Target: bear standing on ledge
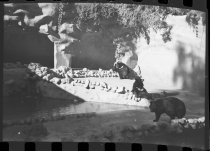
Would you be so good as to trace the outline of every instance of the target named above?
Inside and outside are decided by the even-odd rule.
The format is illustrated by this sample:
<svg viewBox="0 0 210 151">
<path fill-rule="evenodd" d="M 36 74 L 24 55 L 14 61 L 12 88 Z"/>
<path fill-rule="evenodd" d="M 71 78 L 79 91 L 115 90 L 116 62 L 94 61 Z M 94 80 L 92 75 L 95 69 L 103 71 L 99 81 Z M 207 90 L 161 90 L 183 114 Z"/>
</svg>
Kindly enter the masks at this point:
<svg viewBox="0 0 210 151">
<path fill-rule="evenodd" d="M 119 75 L 120 79 L 134 79 L 135 77 L 136 75 L 137 77 L 137 73 L 130 68 L 125 64 L 119 61 L 118 61 L 116 62 L 115 62 L 113 67 L 113 71 L 117 72 Z"/>
</svg>

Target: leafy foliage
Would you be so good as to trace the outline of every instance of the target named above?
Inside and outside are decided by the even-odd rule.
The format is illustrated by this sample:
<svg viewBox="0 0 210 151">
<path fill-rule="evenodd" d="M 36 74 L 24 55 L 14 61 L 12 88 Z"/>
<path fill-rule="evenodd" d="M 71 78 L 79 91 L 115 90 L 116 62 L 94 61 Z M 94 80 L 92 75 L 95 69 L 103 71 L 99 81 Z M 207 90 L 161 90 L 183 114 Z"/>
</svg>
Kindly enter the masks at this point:
<svg viewBox="0 0 210 151">
<path fill-rule="evenodd" d="M 205 13 L 199 11 L 184 9 L 168 7 L 156 6 L 144 5 L 128 4 L 114 3 L 116 4 L 108 3 L 67 3 L 47 4 L 49 6 L 48 11 L 44 10 L 46 3 L 44 4 L 38 3 L 39 7 L 43 9 L 42 12 L 48 14 L 44 14 L 37 18 L 35 16 L 36 13 L 32 13 L 34 15 L 29 15 L 33 12 L 32 6 L 34 8 L 38 7 L 35 5 L 23 5 L 18 6 L 10 4 L 5 8 L 5 15 L 11 15 L 11 16 L 5 16 L 5 19 L 9 20 L 13 20 L 20 23 L 18 18 L 20 18 L 26 27 L 29 23 L 30 27 L 39 26 L 43 23 L 48 23 L 49 27 L 53 29 L 48 31 L 58 32 L 56 27 L 54 30 L 54 26 L 62 26 L 63 23 L 68 23 L 76 25 L 82 32 L 101 32 L 104 36 L 104 38 L 110 39 L 113 43 L 117 51 L 115 52 L 123 53 L 129 50 L 135 50 L 134 44 L 136 38 L 142 37 L 146 39 L 148 44 L 150 43 L 150 31 L 154 30 L 155 32 L 160 31 L 162 32 L 162 38 L 164 42 L 170 41 L 172 39 L 171 35 L 172 26 L 167 24 L 166 19 L 169 14 L 174 15 L 186 15 L 186 22 L 195 29 L 200 19 L 204 25 L 205 23 Z M 11 14 L 11 8 L 13 13 L 16 9 L 20 9 L 22 17 L 20 16 L 12 16 L 16 14 Z M 50 14 L 51 11 L 51 17 L 46 18 L 46 15 Z M 27 22 L 24 21 L 29 18 Z"/>
<path fill-rule="evenodd" d="M 162 32 L 162 38 L 164 42 L 170 41 L 172 38 L 170 34 L 173 26 L 168 25 L 165 20 L 169 14 L 174 15 L 186 15 L 186 21 L 192 26 L 196 26 L 199 20 L 205 18 L 204 13 L 185 9 L 165 7 L 159 6 L 139 5 L 133 4 L 128 4 L 96 3 L 81 3 L 71 4 L 73 3 L 65 5 L 67 9 L 63 8 L 68 12 L 64 18 L 72 18 L 71 22 L 75 23 L 83 32 L 95 32 L 102 31 L 106 37 L 112 39 L 114 45 L 116 49 L 116 56 L 121 56 L 125 52 L 129 50 L 135 50 L 133 40 L 134 40 L 141 36 L 145 38 L 148 44 L 150 43 L 150 31 L 152 30 L 156 31 L 161 30 Z"/>
<path fill-rule="evenodd" d="M 205 25 L 206 23 L 205 17 L 205 13 L 203 12 L 192 10 L 190 11 L 189 11 L 186 17 L 186 21 L 191 27 L 195 28 L 199 21 L 201 20 L 202 24 Z"/>
</svg>

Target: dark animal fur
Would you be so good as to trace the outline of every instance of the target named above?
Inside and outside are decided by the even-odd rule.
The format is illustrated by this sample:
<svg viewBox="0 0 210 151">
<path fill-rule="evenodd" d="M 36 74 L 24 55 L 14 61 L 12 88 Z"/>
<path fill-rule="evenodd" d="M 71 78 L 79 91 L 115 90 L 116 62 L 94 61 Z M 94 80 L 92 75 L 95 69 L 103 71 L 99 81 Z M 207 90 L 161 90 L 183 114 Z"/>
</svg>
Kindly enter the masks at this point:
<svg viewBox="0 0 210 151">
<path fill-rule="evenodd" d="M 121 62 L 116 62 L 113 67 L 113 71 L 119 72 L 118 73 L 120 77 L 120 79 L 129 79 L 130 69 L 128 66 Z"/>
<path fill-rule="evenodd" d="M 172 119 L 176 118 L 174 117 L 180 118 L 184 117 L 186 113 L 186 108 L 184 102 L 183 102 L 180 100 L 174 97 L 168 97 L 164 98 L 160 98 L 154 101 L 152 101 L 151 100 L 150 105 L 149 107 L 151 112 L 155 112 L 156 117 L 154 121 L 153 119 L 154 122 L 158 121 L 161 115 L 161 114 L 165 113 Z"/>
<path fill-rule="evenodd" d="M 144 96 L 148 94 L 148 93 L 144 87 L 143 81 L 145 81 L 138 76 L 136 76 L 135 79 L 135 81 L 133 85 L 132 92 L 134 93 L 135 97 L 138 97 L 136 98 L 140 97 L 141 99 L 141 96 Z"/>
</svg>

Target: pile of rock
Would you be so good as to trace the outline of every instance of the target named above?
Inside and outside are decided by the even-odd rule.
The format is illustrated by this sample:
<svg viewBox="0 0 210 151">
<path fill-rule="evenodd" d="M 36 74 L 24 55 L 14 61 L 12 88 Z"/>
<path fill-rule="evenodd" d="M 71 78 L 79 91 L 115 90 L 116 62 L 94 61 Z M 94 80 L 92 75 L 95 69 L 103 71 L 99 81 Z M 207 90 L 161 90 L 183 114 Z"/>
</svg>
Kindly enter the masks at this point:
<svg viewBox="0 0 210 151">
<path fill-rule="evenodd" d="M 79 86 L 83 87 L 87 89 L 94 89 L 103 91 L 108 92 L 119 94 L 125 95 L 126 100 L 128 100 L 138 102 L 142 100 L 141 98 L 135 96 L 135 94 L 134 94 L 129 90 L 124 87 L 125 86 L 120 87 L 116 86 L 111 86 L 105 82 L 101 82 L 91 81 L 87 79 L 88 80 L 84 80 L 76 79 L 70 84 L 73 86 Z"/>
<path fill-rule="evenodd" d="M 104 70 L 100 69 L 97 71 L 97 75 L 100 77 L 119 77 L 119 74 L 111 69 L 109 70 Z"/>
<path fill-rule="evenodd" d="M 36 81 L 42 80 L 50 82 L 58 85 L 63 84 L 70 84 L 73 86 L 81 86 L 86 88 L 87 89 L 98 89 L 103 91 L 110 92 L 118 94 L 123 94 L 125 95 L 127 100 L 130 100 L 138 102 L 142 99 L 135 96 L 135 95 L 124 87 L 114 87 L 109 85 L 105 82 L 97 82 L 88 80 L 81 80 L 76 78 L 83 77 L 117 77 L 119 73 L 112 71 L 114 70 L 101 70 L 103 69 L 95 70 L 90 70 L 86 68 L 84 68 L 81 70 L 74 70 L 68 67 L 62 66 L 56 69 L 50 69 L 38 63 L 31 63 L 23 66 L 27 67 L 27 71 L 26 76 L 23 78 L 32 82 L 29 83 L 36 83 Z M 7 66 L 12 67 L 10 66 L 14 67 L 14 65 L 12 64 L 7 64 Z M 77 79 L 72 79 L 75 78 Z M 32 84 L 35 85 L 37 84 Z"/>
<path fill-rule="evenodd" d="M 172 125 L 173 126 L 177 126 L 181 128 L 182 129 L 197 129 L 204 128 L 205 126 L 205 117 L 199 117 L 201 118 L 196 118 L 192 119 L 194 118 L 188 119 L 184 118 L 180 119 L 176 119 L 171 121 Z"/>
<path fill-rule="evenodd" d="M 184 119 L 186 118 L 173 120 L 170 122 L 172 123 L 160 122 L 152 124 L 145 124 L 141 126 L 141 127 L 136 130 L 136 133 L 138 133 L 145 136 L 153 135 L 153 133 L 161 133 L 161 134 L 165 133 L 174 134 L 178 134 L 186 132 L 191 133 L 196 130 L 201 130 L 205 128 L 205 117 L 199 117 L 201 118 L 189 119 Z"/>
<path fill-rule="evenodd" d="M 109 85 L 105 82 L 99 82 L 91 81 L 87 79 L 88 80 L 83 80 L 77 79 L 73 81 L 72 84 L 73 86 L 77 86 L 75 85 L 80 86 L 78 85 L 85 87 L 87 89 L 96 89 L 103 90 L 107 92 L 110 92 L 108 91 L 121 94 L 125 94 L 125 93 L 130 91 L 128 90 L 126 90 L 125 87 L 113 87 Z"/>
<path fill-rule="evenodd" d="M 90 70 L 86 68 L 81 69 L 83 70 L 74 70 L 73 73 L 73 77 L 77 78 L 92 77 L 117 77 L 119 76 L 117 72 L 115 72 L 112 70 L 101 70 L 103 69 L 95 70 Z"/>
<path fill-rule="evenodd" d="M 72 80 L 73 82 L 72 75 L 72 70 L 70 68 L 62 66 L 57 69 L 50 69 L 47 67 L 41 66 L 40 64 L 36 63 L 31 63 L 28 65 L 28 69 L 32 72 L 34 73 L 44 80 L 55 83 L 55 84 L 59 84 L 63 83 L 63 84 L 67 83 L 71 83 Z"/>
</svg>

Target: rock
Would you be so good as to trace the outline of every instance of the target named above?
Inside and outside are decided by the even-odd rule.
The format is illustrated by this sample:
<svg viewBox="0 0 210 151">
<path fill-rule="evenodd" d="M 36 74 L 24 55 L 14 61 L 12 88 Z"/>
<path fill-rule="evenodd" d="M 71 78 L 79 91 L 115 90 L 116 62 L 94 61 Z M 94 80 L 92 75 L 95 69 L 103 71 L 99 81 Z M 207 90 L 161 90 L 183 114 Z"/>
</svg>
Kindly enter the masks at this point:
<svg viewBox="0 0 210 151">
<path fill-rule="evenodd" d="M 123 86 L 124 87 L 119 87 L 116 91 L 116 93 L 123 94 L 125 93 L 125 87 Z"/>
<path fill-rule="evenodd" d="M 62 78 L 65 78 L 65 72 L 64 74 L 63 72 L 59 74 Z"/>
<path fill-rule="evenodd" d="M 87 68 L 83 68 L 82 70 L 83 72 L 87 72 L 89 70 Z"/>
<path fill-rule="evenodd" d="M 91 77 L 93 77 L 94 76 L 94 72 L 93 71 L 89 71 L 87 75 Z"/>
<path fill-rule="evenodd" d="M 76 86 L 75 81 L 73 81 L 69 84 L 72 86 L 75 86 L 75 84 Z"/>
<path fill-rule="evenodd" d="M 54 76 L 53 74 L 48 74 L 47 77 L 47 81 L 51 80 Z"/>
<path fill-rule="evenodd" d="M 192 123 L 194 124 L 190 124 L 190 126 L 192 129 L 196 129 L 197 128 L 196 123 Z"/>
<path fill-rule="evenodd" d="M 118 87 L 113 87 L 111 91 L 112 92 L 116 93 L 115 92 L 117 91 Z"/>
<path fill-rule="evenodd" d="M 42 66 L 38 63 L 31 63 L 28 65 L 28 69 L 32 70 L 30 71 L 35 71 L 36 69 L 41 67 Z"/>
<path fill-rule="evenodd" d="M 195 120 L 197 119 L 188 119 L 188 123 L 190 124 L 198 122 Z"/>
<path fill-rule="evenodd" d="M 74 78 L 74 74 L 73 71 L 69 70 L 66 74 L 71 78 Z"/>
<path fill-rule="evenodd" d="M 89 83 L 90 85 L 90 81 L 88 80 L 86 80 L 84 84 L 84 86 L 87 90 L 88 89 L 90 88 Z"/>
<path fill-rule="evenodd" d="M 201 117 L 197 119 L 199 120 L 198 121 L 202 123 L 205 122 L 205 117 Z"/>
<path fill-rule="evenodd" d="M 100 86 L 100 83 L 98 82 L 96 82 L 96 86 Z"/>
<path fill-rule="evenodd" d="M 178 124 L 180 122 L 176 119 L 172 119 L 171 122 L 173 124 Z"/>
<path fill-rule="evenodd" d="M 183 118 L 178 120 L 180 122 L 178 123 L 185 124 L 187 122 L 186 119 Z"/>
<path fill-rule="evenodd" d="M 101 86 L 104 88 L 107 88 L 107 83 L 103 82 L 101 82 L 100 85 Z"/>
<path fill-rule="evenodd" d="M 48 70 L 48 68 L 46 67 L 42 67 L 39 69 L 43 72 Z"/>
<path fill-rule="evenodd" d="M 65 78 L 71 78 L 66 72 L 64 75 Z"/>
<path fill-rule="evenodd" d="M 94 80 L 92 83 L 91 81 L 91 85 L 94 85 L 95 87 L 96 83 Z"/>
<path fill-rule="evenodd" d="M 103 88 L 104 91 L 108 92 L 109 90 L 107 88 Z"/>
<path fill-rule="evenodd" d="M 112 87 L 108 85 L 107 88 L 108 92 L 109 91 L 113 88 Z"/>
<path fill-rule="evenodd" d="M 141 101 L 141 98 L 136 98 L 136 101 L 139 102 Z"/>
<path fill-rule="evenodd" d="M 48 74 L 44 76 L 43 79 L 43 80 L 50 81 L 54 76 L 50 74 Z"/>
<path fill-rule="evenodd" d="M 95 86 L 91 84 L 90 87 L 90 89 L 95 89 Z"/>
<path fill-rule="evenodd" d="M 43 76 L 45 77 L 42 77 L 42 79 L 48 81 L 47 78 L 47 76 Z"/>
<path fill-rule="evenodd" d="M 76 73 L 75 72 L 74 77 L 78 78 L 80 76 Z"/>
<path fill-rule="evenodd" d="M 85 81 L 81 81 L 82 84 L 85 84 Z"/>
<path fill-rule="evenodd" d="M 136 101 L 136 98 L 134 94 L 132 97 L 133 102 L 134 101 Z"/>
<path fill-rule="evenodd" d="M 108 74 L 112 74 L 114 72 L 111 68 L 109 71 L 108 69 Z"/>
<path fill-rule="evenodd" d="M 43 77 L 43 75 L 41 71 L 37 71 L 35 72 L 37 76 L 38 74 L 39 77 Z"/>
<path fill-rule="evenodd" d="M 57 84 L 60 84 L 61 83 L 61 79 L 60 79 L 56 77 L 53 78 L 49 81 L 55 83 Z"/>
<path fill-rule="evenodd" d="M 61 83 L 64 84 L 68 83 L 67 82 L 66 78 L 62 78 L 64 79 L 61 79 Z"/>
<path fill-rule="evenodd" d="M 184 126 L 184 128 L 188 129 L 190 126 L 189 122 L 188 124 L 187 122 Z"/>
<path fill-rule="evenodd" d="M 68 72 L 70 69 L 69 67 L 64 66 L 60 66 L 59 65 L 58 70 L 60 73 L 64 73 L 64 74 Z"/>
<path fill-rule="evenodd" d="M 198 123 L 197 127 L 200 128 L 204 128 L 205 127 L 205 123 Z"/>
<path fill-rule="evenodd" d="M 73 80 L 74 82 L 74 79 L 73 78 L 69 78 L 67 79 L 66 80 L 69 85 Z"/>
</svg>

